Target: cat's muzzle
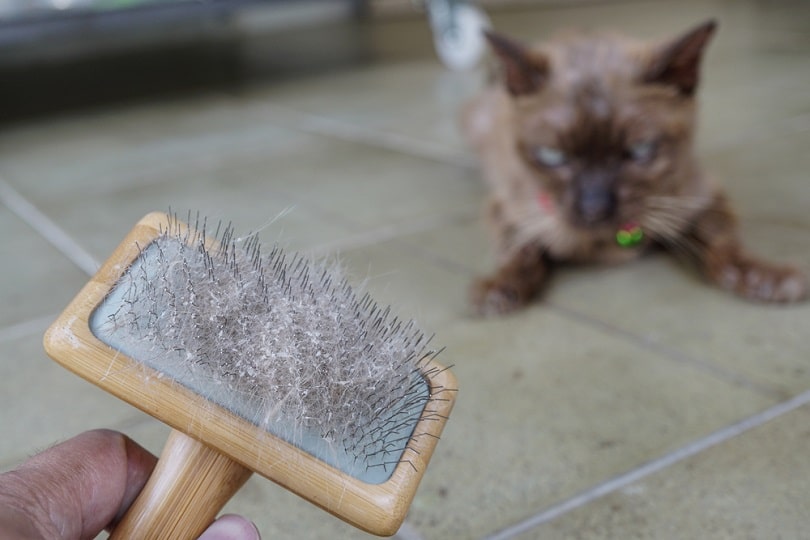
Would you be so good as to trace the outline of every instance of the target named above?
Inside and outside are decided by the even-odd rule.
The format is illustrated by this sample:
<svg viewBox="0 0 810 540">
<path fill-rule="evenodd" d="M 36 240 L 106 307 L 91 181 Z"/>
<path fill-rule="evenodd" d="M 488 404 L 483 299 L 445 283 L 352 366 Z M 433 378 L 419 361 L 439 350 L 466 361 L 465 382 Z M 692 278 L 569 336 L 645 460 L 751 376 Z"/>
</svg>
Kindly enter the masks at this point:
<svg viewBox="0 0 810 540">
<path fill-rule="evenodd" d="M 576 198 L 575 207 L 578 219 L 584 226 L 592 226 L 604 223 L 614 217 L 617 205 L 616 197 L 612 190 L 599 186 L 595 186 L 581 189 Z"/>
<path fill-rule="evenodd" d="M 602 224 L 612 219 L 616 213 L 617 203 L 615 191 L 616 176 L 612 172 L 601 167 L 594 167 L 582 171 L 577 177 L 575 183 L 575 190 L 574 209 L 577 219 L 583 226 L 590 227 Z"/>
</svg>

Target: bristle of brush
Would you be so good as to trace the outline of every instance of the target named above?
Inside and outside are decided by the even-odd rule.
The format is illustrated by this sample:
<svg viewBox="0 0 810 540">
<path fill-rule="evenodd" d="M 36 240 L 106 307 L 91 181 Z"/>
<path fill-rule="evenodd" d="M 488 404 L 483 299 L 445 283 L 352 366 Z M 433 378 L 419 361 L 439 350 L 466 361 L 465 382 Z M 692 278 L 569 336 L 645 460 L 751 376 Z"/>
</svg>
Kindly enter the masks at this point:
<svg viewBox="0 0 810 540">
<path fill-rule="evenodd" d="M 219 224 L 211 235 L 206 220 L 188 215 L 193 227 L 185 228 L 173 217 L 155 241 L 148 245 L 98 310 L 99 338 L 256 424 L 357 477 L 379 468 L 382 474 L 367 476 L 369 482 L 383 481 L 398 462 L 407 461 L 407 443 L 418 419 L 431 416 L 430 400 L 442 398 L 429 392 L 430 362 L 434 354 L 427 349 L 430 340 L 413 321 L 402 321 L 351 286 L 336 263 L 310 261 L 298 254 L 289 255 L 276 246 L 265 253 L 256 234 L 237 239 L 232 226 Z"/>
</svg>

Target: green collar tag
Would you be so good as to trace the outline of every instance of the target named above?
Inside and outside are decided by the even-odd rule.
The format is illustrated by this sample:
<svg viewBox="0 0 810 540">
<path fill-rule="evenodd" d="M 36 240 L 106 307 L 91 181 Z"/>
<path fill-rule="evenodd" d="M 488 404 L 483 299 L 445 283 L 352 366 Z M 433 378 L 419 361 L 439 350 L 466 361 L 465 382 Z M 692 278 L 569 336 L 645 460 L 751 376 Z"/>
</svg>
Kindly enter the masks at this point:
<svg viewBox="0 0 810 540">
<path fill-rule="evenodd" d="M 616 241 L 619 246 L 627 248 L 636 246 L 643 240 L 644 236 L 642 229 L 637 223 L 629 223 L 622 226 L 616 234 Z"/>
</svg>

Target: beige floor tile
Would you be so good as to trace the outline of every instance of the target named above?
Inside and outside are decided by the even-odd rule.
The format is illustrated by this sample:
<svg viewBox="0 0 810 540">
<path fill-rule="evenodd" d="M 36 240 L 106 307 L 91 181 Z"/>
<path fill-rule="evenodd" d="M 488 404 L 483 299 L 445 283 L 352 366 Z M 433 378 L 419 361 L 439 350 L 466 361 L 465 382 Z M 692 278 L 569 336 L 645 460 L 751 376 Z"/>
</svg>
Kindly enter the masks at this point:
<svg viewBox="0 0 810 540">
<path fill-rule="evenodd" d="M 3 272 L 0 281 L 0 329 L 45 316 L 56 315 L 76 293 L 83 284 L 86 278 L 85 274 L 59 253 L 5 207 L 0 204 L 0 226 L 5 233 L 5 238 L 0 244 L 0 258 L 3 262 Z"/>
<path fill-rule="evenodd" d="M 264 148 L 222 149 L 212 160 L 201 141 L 172 134 L 186 148 L 173 154 L 165 149 L 157 170 L 144 170 L 133 165 L 147 159 L 138 153 L 130 155 L 126 167 L 113 158 L 91 171 L 85 169 L 80 185 L 86 189 L 45 189 L 50 181 L 33 182 L 28 172 L 12 171 L 6 179 L 97 257 L 103 258 L 137 219 L 148 211 L 172 208 L 184 215 L 187 209 L 198 210 L 213 220 L 231 220 L 243 231 L 267 226 L 265 241 L 276 241 L 295 249 L 324 248 L 358 234 L 373 232 L 380 227 L 411 229 L 420 227 L 423 220 L 442 220 L 478 209 L 481 187 L 456 167 L 350 142 L 261 125 L 261 132 L 274 135 Z M 244 136 L 238 128 L 229 125 L 217 134 L 221 139 Z M 68 174 L 76 167 L 88 169 L 83 160 L 63 166 Z M 48 141 L 39 141 L 41 154 L 49 153 Z M 183 161 L 191 153 L 199 154 L 192 163 Z M 182 117 L 187 114 L 182 106 L 175 116 Z M 12 156 L 5 160 L 13 166 L 18 160 Z M 76 126 L 76 137 L 81 139 L 83 130 Z M 172 116 L 170 108 L 163 116 Z"/>
<path fill-rule="evenodd" d="M 352 282 L 366 289 L 381 306 L 391 305 L 393 313 L 405 320 L 414 319 L 428 335 L 466 315 L 465 294 L 465 282 L 451 269 L 436 264 L 422 257 L 421 253 L 411 250 L 409 246 L 395 241 L 346 251 L 338 256 Z M 445 344 L 438 335 L 433 346 L 440 347 Z"/>
<path fill-rule="evenodd" d="M 0 342 L 0 406 L 3 436 L 0 440 L 0 466 L 4 468 L 12 466 L 31 454 L 59 441 L 89 429 L 126 425 L 143 414 L 61 367 L 46 356 L 42 344 L 44 325 L 41 330 L 23 337 Z"/>
<path fill-rule="evenodd" d="M 703 68 L 702 85 L 699 96 L 700 109 L 698 135 L 699 149 L 705 154 L 715 150 L 729 150 L 747 142 L 768 144 L 773 138 L 781 136 L 789 138 L 802 129 L 806 130 L 807 94 L 805 90 L 810 82 L 807 72 L 808 62 L 805 56 L 794 53 L 753 49 L 745 54 L 728 57 L 716 57 L 709 55 Z"/>
<path fill-rule="evenodd" d="M 460 274 L 459 279 L 469 280 L 473 274 L 482 275 L 494 269 L 495 254 L 494 246 L 491 242 L 484 220 L 480 212 L 446 225 L 440 228 L 406 236 L 402 240 L 423 256 L 455 270 Z"/>
<path fill-rule="evenodd" d="M 223 180 L 224 168 L 202 174 L 180 175 L 159 184 L 97 194 L 91 197 L 73 197 L 39 203 L 41 207 L 57 225 L 78 241 L 100 260 L 105 260 L 135 223 L 148 212 L 173 210 L 185 221 L 189 210 L 207 218 L 210 227 L 215 231 L 217 222 L 232 223 L 238 235 L 244 235 L 259 230 L 262 241 L 267 244 L 277 243 L 289 250 L 301 250 L 336 241 L 352 234 L 353 230 L 344 223 L 328 221 L 307 206 L 299 205 L 252 178 L 243 178 L 230 173 L 227 180 Z"/>
<path fill-rule="evenodd" d="M 261 171 L 274 171 L 275 175 L 266 181 L 272 189 L 286 195 L 290 200 L 313 207 L 326 214 L 333 214 L 366 230 L 385 225 L 399 225 L 408 226 L 417 220 L 474 211 L 479 203 L 480 187 L 470 180 L 465 171 L 456 167 L 394 152 L 329 138 L 313 136 L 311 143 L 294 151 L 288 151 L 283 158 L 239 165 L 235 167 L 237 173 L 249 177 L 260 177 Z"/>
<path fill-rule="evenodd" d="M 541 307 L 514 317 L 491 321 L 468 321 L 444 328 L 436 338 L 448 347 L 443 361 L 452 363 L 460 384 L 457 404 L 411 511 L 410 522 L 428 538 L 476 538 L 526 517 L 593 484 L 622 473 L 724 425 L 766 407 L 772 400 L 656 355 L 621 338 L 565 318 Z"/>
<path fill-rule="evenodd" d="M 810 206 L 810 185 L 807 181 L 807 171 L 810 166 L 810 157 L 806 149 L 810 146 L 810 129 L 803 132 L 781 134 L 775 138 L 738 145 L 728 150 L 709 153 L 704 161 L 706 169 L 725 186 L 740 216 L 745 219 L 753 218 L 791 225 L 810 229 L 810 218 L 806 209 Z M 810 100 L 806 99 L 806 107 L 810 107 Z"/>
<path fill-rule="evenodd" d="M 209 163 L 230 154 L 271 150 L 284 133 L 265 122 L 252 121 L 228 105 L 229 100 L 217 96 L 162 103 L 125 106 L 120 108 L 71 114 L 51 120 L 20 125 L 0 133 L 0 173 L 29 195 L 56 197 L 84 189 L 92 192 L 113 190 L 133 182 L 144 182 L 168 168 L 192 168 L 200 163 Z"/>
<path fill-rule="evenodd" d="M 762 539 L 766 538 L 797 539 L 807 537 L 807 494 L 810 484 L 805 473 L 810 464 L 806 449 L 810 432 L 810 409 L 806 406 L 708 450 L 533 530 L 519 538 L 557 538 L 580 539 L 623 538 L 643 539 L 664 538 Z"/>
<path fill-rule="evenodd" d="M 482 73 L 463 73 L 446 71 L 436 60 L 427 59 L 400 64 L 377 64 L 334 75 L 329 75 L 279 85 L 273 84 L 252 91 L 245 97 L 254 105 L 280 106 L 317 118 L 330 120 L 334 124 L 305 122 L 309 129 L 332 130 L 339 134 L 342 126 L 353 126 L 375 131 L 405 135 L 413 145 L 429 144 L 444 152 L 449 158 L 464 159 L 466 148 L 457 128 L 458 110 L 465 99 L 471 97 L 482 84 Z M 325 85 L 331 90 L 327 93 L 323 91 Z"/>
<path fill-rule="evenodd" d="M 185 173 L 190 176 L 228 167 L 241 160 L 250 161 L 258 156 L 271 159 L 308 143 L 311 138 L 274 124 L 268 116 L 260 117 L 233 105 L 231 100 L 219 97 L 206 100 L 177 101 L 127 107 L 87 117 L 80 115 L 70 116 L 56 123 L 56 130 L 44 123 L 13 129 L 2 135 L 0 173 L 22 193 L 35 200 L 55 200 L 80 194 L 109 193 L 163 182 L 167 176 Z M 270 175 L 271 171 L 264 171 L 263 177 Z M 226 184 L 228 176 L 219 179 Z"/>
</svg>

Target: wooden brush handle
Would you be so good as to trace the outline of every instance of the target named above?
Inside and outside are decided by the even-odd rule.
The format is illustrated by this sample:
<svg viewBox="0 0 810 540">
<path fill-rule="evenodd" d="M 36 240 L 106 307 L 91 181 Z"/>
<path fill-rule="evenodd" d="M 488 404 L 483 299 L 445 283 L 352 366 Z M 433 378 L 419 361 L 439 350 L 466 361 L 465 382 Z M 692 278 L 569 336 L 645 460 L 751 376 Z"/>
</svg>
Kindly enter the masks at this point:
<svg viewBox="0 0 810 540">
<path fill-rule="evenodd" d="M 133 539 L 154 540 L 168 539 L 177 540 L 195 540 L 213 521 L 221 509 L 251 475 L 252 471 L 196 440 L 176 430 L 172 430 L 156 467 L 144 488 L 110 536 L 111 540 L 129 540 Z"/>
</svg>

